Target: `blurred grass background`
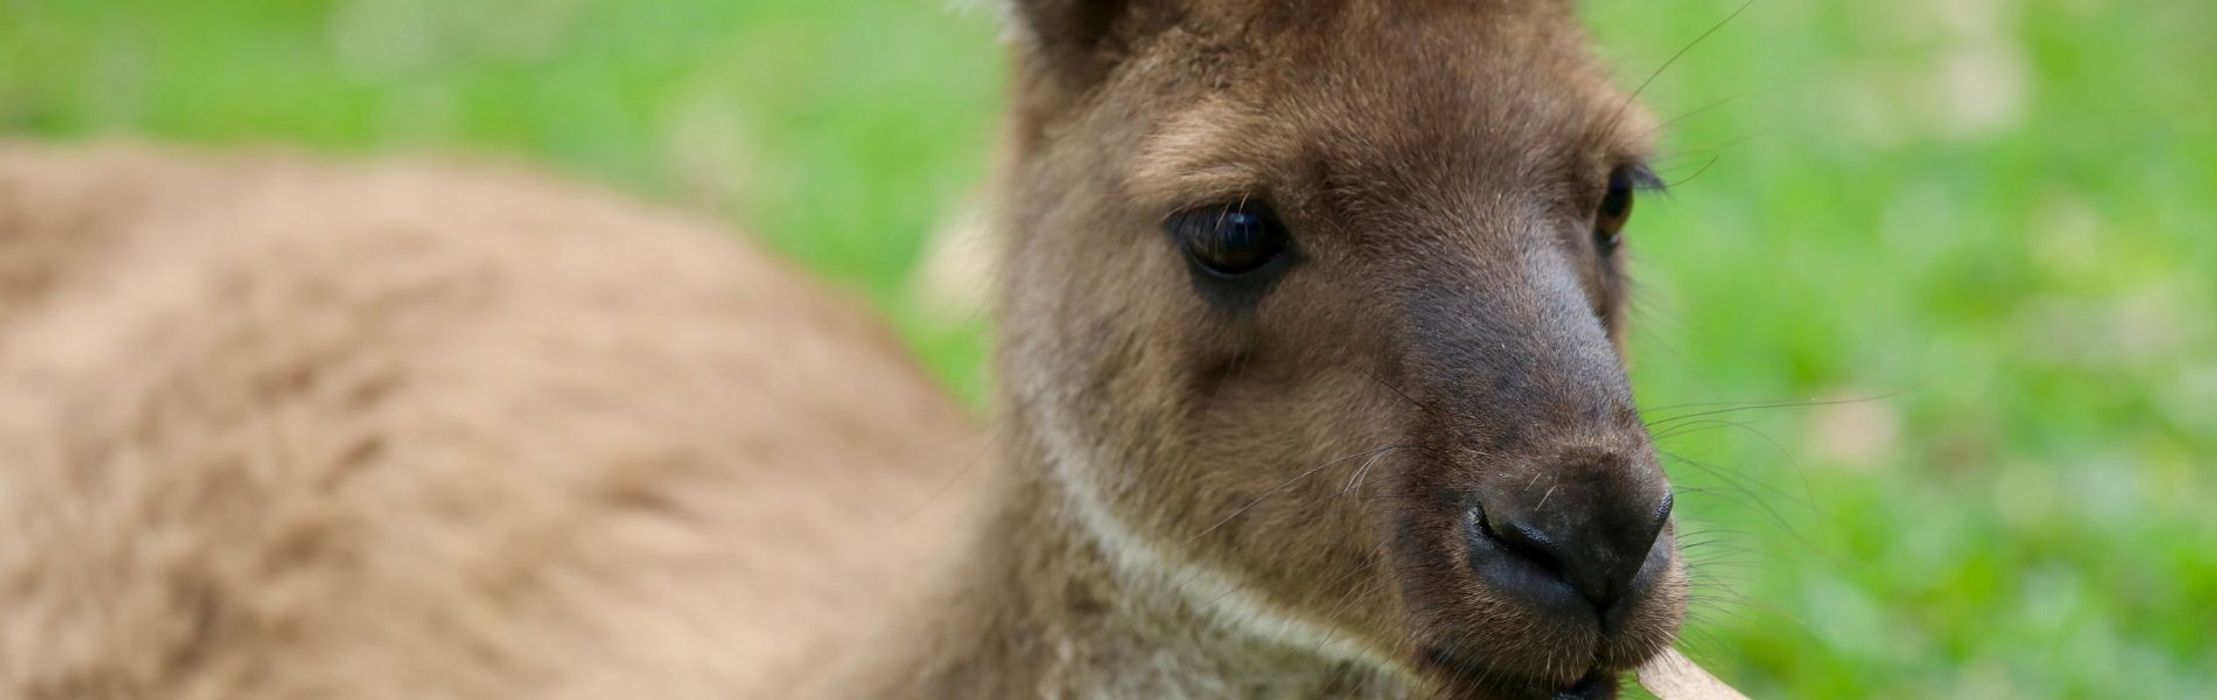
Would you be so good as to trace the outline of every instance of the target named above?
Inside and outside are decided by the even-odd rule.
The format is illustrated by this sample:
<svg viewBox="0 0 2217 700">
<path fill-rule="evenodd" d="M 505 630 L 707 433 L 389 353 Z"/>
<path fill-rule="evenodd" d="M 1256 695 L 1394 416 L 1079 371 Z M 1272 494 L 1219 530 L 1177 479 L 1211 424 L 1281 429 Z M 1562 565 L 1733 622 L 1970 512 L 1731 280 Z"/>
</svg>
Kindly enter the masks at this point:
<svg viewBox="0 0 2217 700">
<path fill-rule="evenodd" d="M 1663 438 L 1704 590 L 1688 640 L 1694 654 L 1759 697 L 2214 697 L 2217 685 L 2217 280 L 2217 3 L 2083 0 L 1875 0 L 1855 3 L 1758 2 L 1662 71 L 1644 97 L 1672 123 L 1665 176 L 1680 183 L 1671 199 L 1643 203 L 1633 231 L 1642 289 L 1634 378 Z M 536 162 L 730 220 L 885 309 L 950 386 L 983 396 L 979 322 L 934 320 L 910 285 L 927 240 L 988 171 L 1003 65 L 991 16 L 926 0 L 230 0 L 202 3 L 107 0 L 0 0 L 0 133 L 69 140 L 120 137 L 217 145 L 284 144 L 345 153 L 472 153 Z M 1584 0 L 1602 50 L 1634 85 L 1739 6 L 1738 0 Z"/>
</svg>

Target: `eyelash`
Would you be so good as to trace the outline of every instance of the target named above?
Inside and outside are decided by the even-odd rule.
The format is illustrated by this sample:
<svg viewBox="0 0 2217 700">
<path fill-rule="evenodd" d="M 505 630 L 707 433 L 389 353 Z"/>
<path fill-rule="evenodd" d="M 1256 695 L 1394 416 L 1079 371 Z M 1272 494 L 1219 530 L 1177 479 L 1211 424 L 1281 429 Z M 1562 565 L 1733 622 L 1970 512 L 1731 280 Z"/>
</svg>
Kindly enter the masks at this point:
<svg viewBox="0 0 2217 700">
<path fill-rule="evenodd" d="M 1633 190 L 1637 192 L 1645 192 L 1666 193 L 1670 188 L 1670 184 L 1661 179 L 1648 163 L 1639 161 L 1626 163 L 1621 166 L 1628 176 Z"/>
</svg>

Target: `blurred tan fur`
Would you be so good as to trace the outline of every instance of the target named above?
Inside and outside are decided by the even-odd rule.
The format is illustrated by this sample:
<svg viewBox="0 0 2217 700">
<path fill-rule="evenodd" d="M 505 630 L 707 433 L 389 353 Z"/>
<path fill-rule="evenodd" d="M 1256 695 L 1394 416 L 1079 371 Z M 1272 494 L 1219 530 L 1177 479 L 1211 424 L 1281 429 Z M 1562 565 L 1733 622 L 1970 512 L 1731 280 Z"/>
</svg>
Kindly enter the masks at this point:
<svg viewBox="0 0 2217 700">
<path fill-rule="evenodd" d="M 0 698 L 44 699 L 775 697 L 892 610 L 942 561 L 977 488 L 948 488 L 978 451 L 967 418 L 855 307 L 707 224 L 577 187 L 499 168 L 397 163 L 337 167 L 272 155 L 214 157 L 118 147 L 82 150 L 0 143 Z"/>
</svg>

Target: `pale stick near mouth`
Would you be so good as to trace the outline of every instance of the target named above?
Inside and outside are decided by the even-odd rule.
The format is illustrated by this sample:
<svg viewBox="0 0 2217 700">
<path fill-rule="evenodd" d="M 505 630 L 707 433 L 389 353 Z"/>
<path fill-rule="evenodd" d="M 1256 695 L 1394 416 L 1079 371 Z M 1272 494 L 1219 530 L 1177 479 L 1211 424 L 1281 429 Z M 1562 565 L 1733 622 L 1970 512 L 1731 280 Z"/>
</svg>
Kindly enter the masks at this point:
<svg viewBox="0 0 2217 700">
<path fill-rule="evenodd" d="M 1707 672 L 1676 649 L 1666 650 L 1637 669 L 1636 675 L 1640 685 L 1662 700 L 1747 700 L 1745 696 Z"/>
</svg>

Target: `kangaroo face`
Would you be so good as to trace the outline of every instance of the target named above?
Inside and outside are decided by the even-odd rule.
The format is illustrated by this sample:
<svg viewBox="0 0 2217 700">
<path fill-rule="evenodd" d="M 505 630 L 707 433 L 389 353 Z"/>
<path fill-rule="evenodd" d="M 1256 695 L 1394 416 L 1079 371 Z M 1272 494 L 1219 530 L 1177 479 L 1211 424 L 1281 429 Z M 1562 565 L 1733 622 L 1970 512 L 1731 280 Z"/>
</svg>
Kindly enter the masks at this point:
<svg viewBox="0 0 2217 700">
<path fill-rule="evenodd" d="M 1684 614 L 1685 575 L 1673 551 L 1670 492 L 1636 408 L 1619 358 L 1624 287 L 1619 250 L 1636 189 L 1652 180 L 1642 162 L 1651 125 L 1591 59 L 1567 2 L 1457 0 L 1258 2 L 1033 0 L 1017 4 L 1029 41 L 1020 70 L 1004 270 L 1004 366 L 1013 418 L 1032 425 L 1073 510 L 1135 571 L 1192 598 L 1193 606 L 1333 655 L 1359 657 L 1421 675 L 1461 695 L 1525 697 L 1576 689 L 1613 693 L 1611 677 L 1667 647 Z"/>
</svg>

